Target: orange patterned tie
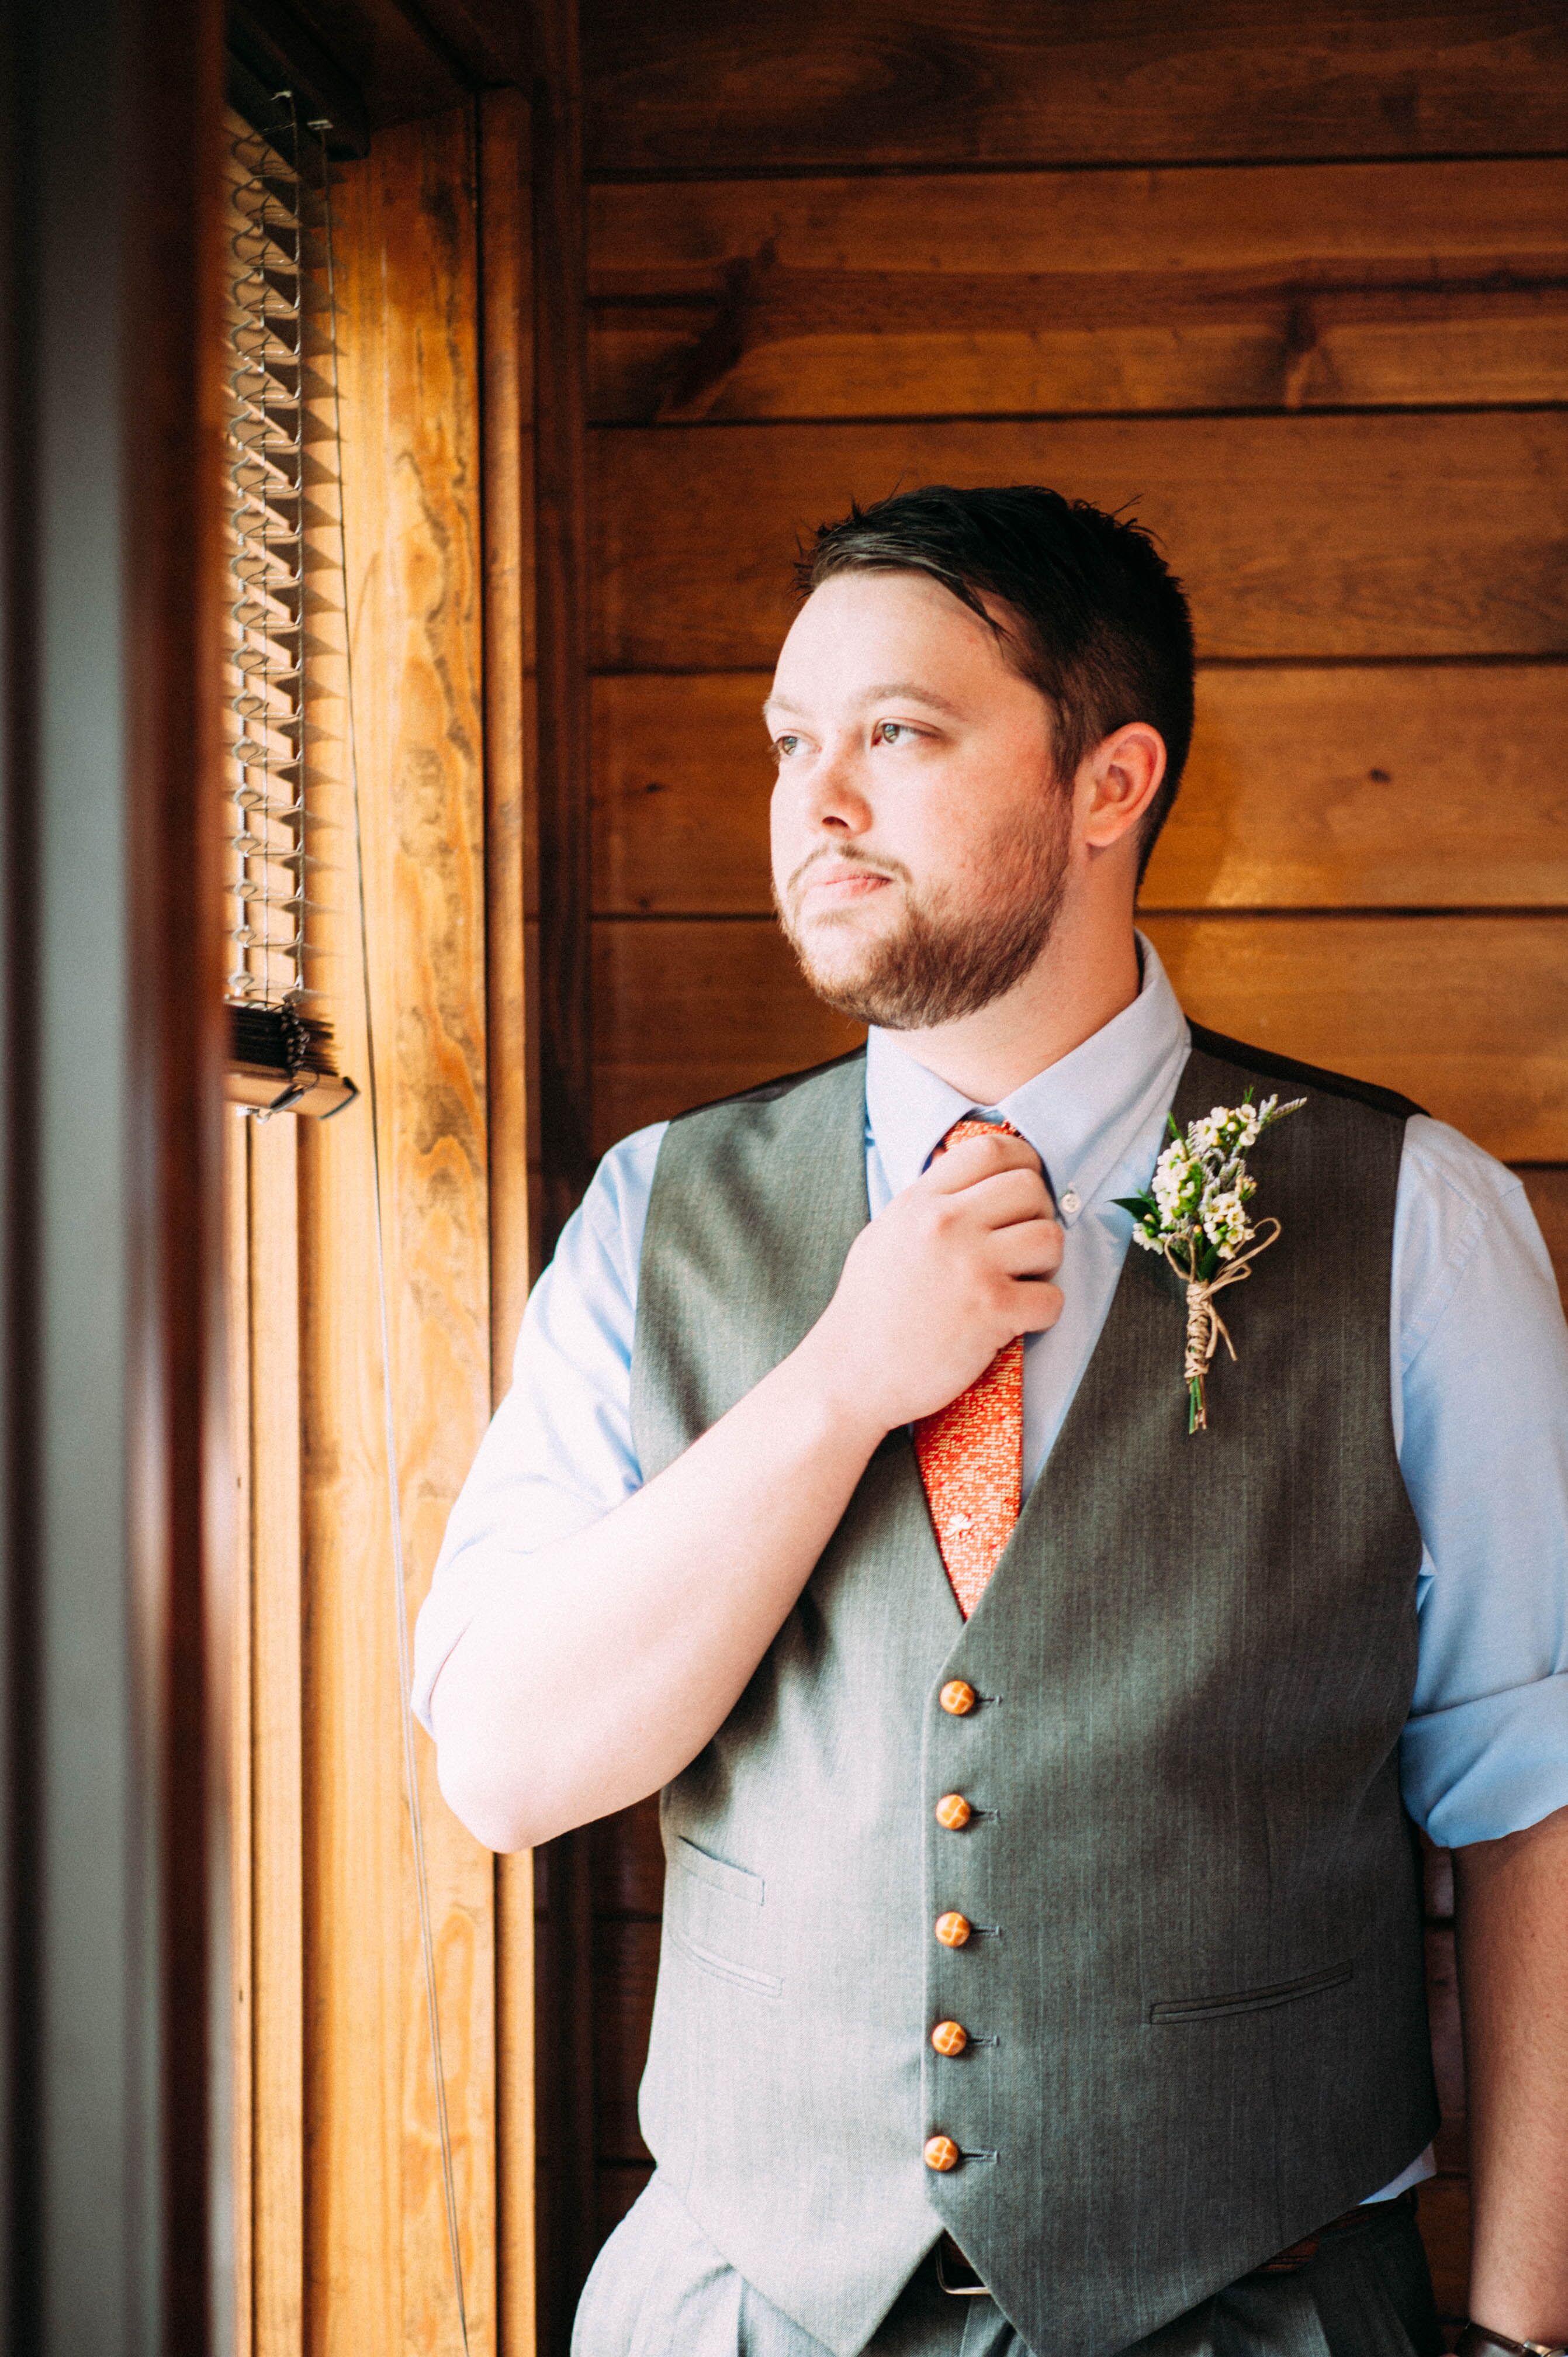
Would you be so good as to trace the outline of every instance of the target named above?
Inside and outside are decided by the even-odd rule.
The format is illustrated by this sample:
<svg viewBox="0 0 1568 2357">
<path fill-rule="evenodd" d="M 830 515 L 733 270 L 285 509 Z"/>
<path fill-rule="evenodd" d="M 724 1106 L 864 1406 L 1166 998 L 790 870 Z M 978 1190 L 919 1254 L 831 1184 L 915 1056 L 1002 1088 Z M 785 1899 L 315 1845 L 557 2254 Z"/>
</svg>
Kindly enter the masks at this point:
<svg viewBox="0 0 1568 2357">
<path fill-rule="evenodd" d="M 1023 1338 L 1017 1336 L 999 1351 L 980 1377 L 945 1407 L 917 1421 L 914 1429 L 916 1453 L 944 1566 L 963 1617 L 967 1620 L 982 1596 L 1021 1512 L 1023 1434 Z M 937 1152 L 964 1137 L 992 1134 L 1019 1135 L 1010 1126 L 964 1118 L 948 1130 Z"/>
</svg>

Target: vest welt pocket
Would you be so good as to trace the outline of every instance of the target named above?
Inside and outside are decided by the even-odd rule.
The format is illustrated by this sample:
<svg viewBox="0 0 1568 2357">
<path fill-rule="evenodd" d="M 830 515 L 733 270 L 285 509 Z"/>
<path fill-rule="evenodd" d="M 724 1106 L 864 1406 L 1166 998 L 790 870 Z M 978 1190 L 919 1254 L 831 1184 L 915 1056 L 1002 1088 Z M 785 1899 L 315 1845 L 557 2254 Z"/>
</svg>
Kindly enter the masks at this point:
<svg viewBox="0 0 1568 2357">
<path fill-rule="evenodd" d="M 1345 1984 L 1352 1977 L 1353 1963 L 1347 1961 L 1291 1980 L 1225 1995 L 1151 2002 L 1146 2018 L 1150 2025 L 1182 2023 L 1261 2011 Z"/>
<path fill-rule="evenodd" d="M 768 1997 L 781 1997 L 782 1979 L 751 1969 L 693 1940 L 666 1917 L 662 1935 L 698 1967 L 716 1978 Z"/>
<path fill-rule="evenodd" d="M 761 1877 L 713 1857 L 683 1835 L 676 1834 L 671 1858 L 685 1873 L 712 1888 L 759 1909 L 764 1905 L 765 1883 Z"/>
<path fill-rule="evenodd" d="M 782 1979 L 764 1967 L 772 1961 L 770 1924 L 764 1916 L 765 1882 L 762 1877 L 717 1858 L 681 1835 L 672 1835 L 669 1855 L 674 1868 L 667 1887 L 662 1934 L 676 1951 L 707 1975 L 759 1996 L 776 1999 L 782 1995 Z"/>
</svg>

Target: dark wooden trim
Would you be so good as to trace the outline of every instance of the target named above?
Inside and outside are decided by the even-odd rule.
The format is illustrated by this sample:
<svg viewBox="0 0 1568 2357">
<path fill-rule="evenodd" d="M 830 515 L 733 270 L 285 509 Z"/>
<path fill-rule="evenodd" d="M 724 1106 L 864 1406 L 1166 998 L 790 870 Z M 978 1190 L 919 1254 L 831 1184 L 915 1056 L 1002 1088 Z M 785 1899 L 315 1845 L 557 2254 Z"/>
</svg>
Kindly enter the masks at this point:
<svg viewBox="0 0 1568 2357">
<path fill-rule="evenodd" d="M 334 158 L 363 158 L 369 152 L 371 133 L 363 95 L 353 80 L 279 0 L 229 0 L 226 19 L 226 43 L 231 61 L 231 93 L 244 112 L 246 99 L 269 98 L 285 84 L 295 90 L 301 121 L 328 117 L 333 125 L 326 142 Z"/>
<path fill-rule="evenodd" d="M 492 1397 L 498 1405 L 506 1391 L 530 1277 L 529 1077 L 536 1043 L 527 1004 L 531 931 L 525 914 L 532 773 L 526 688 L 533 618 L 532 142 L 529 101 L 509 88 L 484 91 L 478 102 L 484 576 L 485 831 L 489 1315 Z M 535 2341 L 539 2276 L 536 2256 L 533 1877 L 529 1856 L 495 1861 L 497 2343 L 504 2357 L 521 2357 Z"/>
<path fill-rule="evenodd" d="M 591 878 L 587 623 L 585 234 L 575 0 L 547 0 L 536 17 L 542 67 L 534 89 L 535 469 L 538 644 L 537 794 L 539 823 L 541 1138 L 548 1250 L 589 1175 L 591 1035 L 589 922 Z"/>
<path fill-rule="evenodd" d="M 537 634 L 538 985 L 541 1153 L 546 1253 L 581 1194 L 592 1167 L 591 879 L 585 433 L 586 396 L 586 242 L 576 0 L 544 0 L 534 17 L 539 71 L 534 85 L 535 537 Z M 539 1853 L 536 2005 L 539 2067 L 539 2334 L 542 2357 L 565 2357 L 575 2304 L 596 2246 L 591 1899 L 586 1835 L 569 1833 Z"/>
</svg>

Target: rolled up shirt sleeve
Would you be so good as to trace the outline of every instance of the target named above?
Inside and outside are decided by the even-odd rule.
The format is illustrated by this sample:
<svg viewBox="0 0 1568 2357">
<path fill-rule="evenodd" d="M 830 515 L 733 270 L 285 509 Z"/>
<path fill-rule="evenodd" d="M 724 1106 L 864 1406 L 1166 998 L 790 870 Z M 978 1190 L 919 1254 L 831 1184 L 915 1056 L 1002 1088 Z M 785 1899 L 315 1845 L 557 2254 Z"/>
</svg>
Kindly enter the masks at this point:
<svg viewBox="0 0 1568 2357">
<path fill-rule="evenodd" d="M 431 1731 L 430 1700 L 441 1669 L 488 1599 L 518 1577 L 521 1564 L 538 1549 L 573 1535 L 623 1501 L 642 1481 L 631 1426 L 630 1382 L 638 1268 L 654 1167 L 666 1124 L 631 1135 L 606 1157 L 531 1297 L 521 1326 L 510 1389 L 496 1412 L 454 1508 L 415 1631 L 413 1698 L 415 1716 Z"/>
<path fill-rule="evenodd" d="M 1445 1848 L 1500 1837 L 1568 1805 L 1568 1333 L 1551 1263 L 1520 1178 L 1452 1129 L 1423 1117 L 1408 1124 L 1393 1243 L 1395 1397 L 1401 1466 L 1423 1535 L 1418 1679 L 1400 1758 L 1405 1804 L 1434 1842 Z"/>
</svg>

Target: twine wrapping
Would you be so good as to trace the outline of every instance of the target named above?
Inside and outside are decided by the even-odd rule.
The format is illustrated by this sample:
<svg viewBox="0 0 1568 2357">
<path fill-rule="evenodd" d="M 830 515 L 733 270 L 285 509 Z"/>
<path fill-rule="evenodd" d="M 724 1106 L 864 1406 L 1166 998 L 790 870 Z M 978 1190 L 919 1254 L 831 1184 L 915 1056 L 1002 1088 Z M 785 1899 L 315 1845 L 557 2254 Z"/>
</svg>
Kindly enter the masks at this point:
<svg viewBox="0 0 1568 2357">
<path fill-rule="evenodd" d="M 1184 1377 L 1189 1394 L 1189 1433 L 1207 1429 L 1206 1379 L 1219 1343 L 1222 1340 L 1234 1362 L 1238 1353 L 1214 1302 L 1214 1296 L 1230 1285 L 1247 1279 L 1251 1274 L 1251 1264 L 1281 1235 L 1281 1222 L 1273 1217 L 1262 1224 L 1272 1232 L 1258 1232 L 1259 1241 L 1221 1266 L 1211 1279 L 1192 1279 L 1189 1270 L 1182 1267 L 1167 1241 L 1163 1247 L 1167 1263 L 1185 1286 L 1187 1313 Z"/>
</svg>

